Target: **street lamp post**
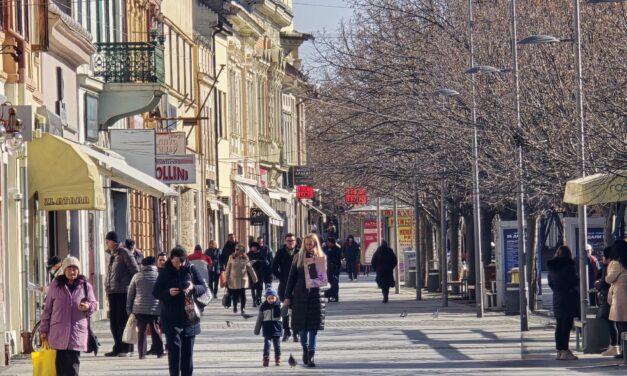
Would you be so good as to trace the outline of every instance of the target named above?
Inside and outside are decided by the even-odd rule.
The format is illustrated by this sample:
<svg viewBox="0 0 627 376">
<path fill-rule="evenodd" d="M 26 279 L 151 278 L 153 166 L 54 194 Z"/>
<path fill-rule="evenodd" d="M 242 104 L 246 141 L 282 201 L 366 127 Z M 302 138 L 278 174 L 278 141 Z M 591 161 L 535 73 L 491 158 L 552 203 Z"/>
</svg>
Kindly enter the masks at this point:
<svg viewBox="0 0 627 376">
<path fill-rule="evenodd" d="M 476 118 L 476 109 L 475 80 L 474 75 L 471 75 L 472 113 L 473 135 L 473 167 L 472 171 L 473 175 L 473 223 L 474 239 L 475 261 L 475 296 L 477 312 L 476 313 L 478 318 L 482 318 L 484 314 L 483 303 L 484 294 L 483 287 L 483 263 L 481 255 L 480 205 L 479 190 L 479 175 L 478 152 L 478 140 Z M 472 0 L 468 0 L 469 20 L 468 24 L 469 32 L 470 66 L 474 67 L 473 29 L 474 25 L 472 6 Z"/>
</svg>

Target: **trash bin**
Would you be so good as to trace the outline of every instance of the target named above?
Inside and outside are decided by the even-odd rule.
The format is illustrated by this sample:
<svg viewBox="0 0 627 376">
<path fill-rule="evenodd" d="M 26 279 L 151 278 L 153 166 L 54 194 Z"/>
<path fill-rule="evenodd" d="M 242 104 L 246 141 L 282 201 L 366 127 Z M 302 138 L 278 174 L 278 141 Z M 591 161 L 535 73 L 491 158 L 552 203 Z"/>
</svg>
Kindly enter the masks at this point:
<svg viewBox="0 0 627 376">
<path fill-rule="evenodd" d="M 427 291 L 430 292 L 436 292 L 440 287 L 440 274 L 439 270 L 435 269 L 431 269 L 428 271 L 427 284 Z"/>
<path fill-rule="evenodd" d="M 411 287 L 415 288 L 416 286 L 416 271 L 415 266 L 414 268 L 410 268 L 407 275 L 408 277 L 405 281 L 405 286 L 407 287 Z"/>
<path fill-rule="evenodd" d="M 520 303 L 519 284 L 510 283 L 506 285 L 505 298 L 505 314 L 509 315 L 520 314 Z"/>
<path fill-rule="evenodd" d="M 583 331 L 583 352 L 587 354 L 591 353 L 596 354 L 600 353 L 606 349 L 609 345 L 609 340 L 610 338 L 609 331 L 606 319 L 600 319 L 588 317 Z"/>
</svg>

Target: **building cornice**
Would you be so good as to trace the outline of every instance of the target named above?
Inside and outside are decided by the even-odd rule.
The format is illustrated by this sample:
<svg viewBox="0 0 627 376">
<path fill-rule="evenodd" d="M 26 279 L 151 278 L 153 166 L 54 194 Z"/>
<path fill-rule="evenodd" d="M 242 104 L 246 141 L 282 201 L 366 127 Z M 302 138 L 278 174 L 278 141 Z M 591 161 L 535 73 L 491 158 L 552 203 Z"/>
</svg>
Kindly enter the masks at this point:
<svg viewBox="0 0 627 376">
<path fill-rule="evenodd" d="M 83 64 L 90 64 L 92 55 L 97 51 L 92 41 L 92 35 L 87 31 L 76 21 L 59 9 L 57 5 L 50 1 L 49 4 L 48 22 L 49 42 L 49 47 L 47 52 L 64 60 L 71 64 L 75 68 Z"/>
</svg>

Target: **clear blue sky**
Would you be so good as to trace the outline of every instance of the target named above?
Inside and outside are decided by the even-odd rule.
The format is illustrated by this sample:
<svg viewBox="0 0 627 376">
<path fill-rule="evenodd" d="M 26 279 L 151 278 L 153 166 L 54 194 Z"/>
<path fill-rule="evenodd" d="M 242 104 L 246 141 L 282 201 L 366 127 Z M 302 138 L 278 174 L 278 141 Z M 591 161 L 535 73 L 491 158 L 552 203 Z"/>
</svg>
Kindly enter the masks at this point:
<svg viewBox="0 0 627 376">
<path fill-rule="evenodd" d="M 293 8 L 295 19 L 295 27 L 298 31 L 311 33 L 317 35 L 324 33 L 332 35 L 337 35 L 337 27 L 342 19 L 347 21 L 351 18 L 352 10 L 344 0 L 293 0 Z M 303 61 L 306 67 L 311 65 L 309 60 L 315 53 L 312 42 L 305 42 L 300 50 Z"/>
</svg>

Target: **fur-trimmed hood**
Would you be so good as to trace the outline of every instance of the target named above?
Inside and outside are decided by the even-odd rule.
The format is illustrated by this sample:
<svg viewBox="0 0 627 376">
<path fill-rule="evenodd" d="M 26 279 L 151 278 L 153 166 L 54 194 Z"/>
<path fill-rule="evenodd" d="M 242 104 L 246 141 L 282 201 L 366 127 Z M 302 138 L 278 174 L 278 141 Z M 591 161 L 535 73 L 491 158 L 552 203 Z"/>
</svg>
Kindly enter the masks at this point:
<svg viewBox="0 0 627 376">
<path fill-rule="evenodd" d="M 547 265 L 550 271 L 551 270 L 556 271 L 565 267 L 574 267 L 575 263 L 574 259 L 563 257 L 557 257 L 547 261 Z"/>
</svg>

